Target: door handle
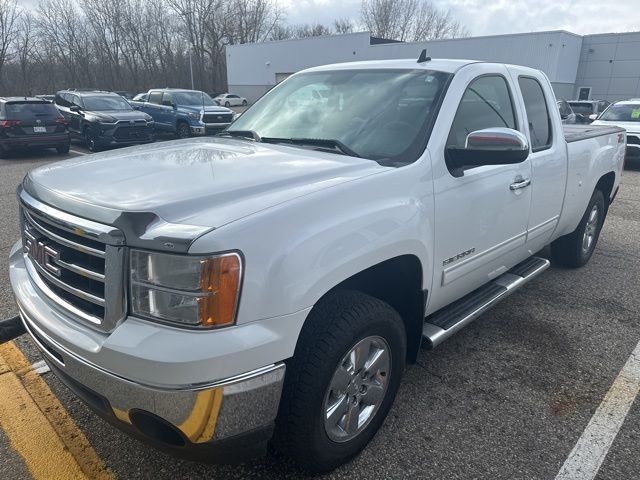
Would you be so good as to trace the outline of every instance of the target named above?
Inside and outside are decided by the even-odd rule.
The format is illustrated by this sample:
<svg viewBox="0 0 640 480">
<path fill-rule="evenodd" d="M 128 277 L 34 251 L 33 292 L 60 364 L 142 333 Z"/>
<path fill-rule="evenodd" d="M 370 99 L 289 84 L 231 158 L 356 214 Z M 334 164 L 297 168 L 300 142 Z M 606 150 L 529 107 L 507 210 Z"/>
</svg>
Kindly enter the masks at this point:
<svg viewBox="0 0 640 480">
<path fill-rule="evenodd" d="M 520 180 L 519 178 L 519 180 L 511 184 L 509 188 L 513 191 L 524 188 L 528 187 L 531 183 L 531 179 L 526 179 Z"/>
</svg>

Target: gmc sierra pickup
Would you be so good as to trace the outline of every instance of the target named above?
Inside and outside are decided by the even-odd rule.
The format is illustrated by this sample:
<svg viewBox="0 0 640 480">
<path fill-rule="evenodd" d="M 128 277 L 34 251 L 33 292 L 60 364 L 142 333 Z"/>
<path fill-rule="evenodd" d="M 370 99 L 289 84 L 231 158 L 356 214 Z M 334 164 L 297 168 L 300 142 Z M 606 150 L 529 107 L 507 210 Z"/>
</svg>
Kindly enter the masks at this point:
<svg viewBox="0 0 640 480">
<path fill-rule="evenodd" d="M 551 84 L 542 72 L 520 66 L 457 60 L 432 60 L 423 55 L 420 59 L 339 64 L 301 71 L 275 87 L 218 137 L 180 140 L 107 152 L 40 167 L 30 172 L 18 189 L 23 237 L 10 252 L 10 279 L 24 325 L 54 373 L 101 416 L 136 437 L 175 454 L 211 461 L 244 460 L 264 452 L 269 440 L 310 471 L 328 470 L 347 461 L 367 445 L 385 419 L 399 387 L 405 364 L 414 362 L 421 346 L 431 349 L 547 269 L 551 262 L 534 255 L 548 244 L 557 264 L 578 268 L 592 257 L 609 205 L 618 191 L 625 150 L 625 131 L 612 127 L 562 126 Z M 315 101 L 298 102 L 300 91 Z"/>
</svg>

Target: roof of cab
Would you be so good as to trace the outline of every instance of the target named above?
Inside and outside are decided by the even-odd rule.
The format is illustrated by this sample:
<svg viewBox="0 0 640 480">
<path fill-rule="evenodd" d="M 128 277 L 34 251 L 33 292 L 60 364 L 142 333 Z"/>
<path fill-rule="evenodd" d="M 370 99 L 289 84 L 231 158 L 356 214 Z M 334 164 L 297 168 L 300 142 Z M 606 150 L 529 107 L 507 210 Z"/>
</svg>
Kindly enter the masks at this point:
<svg viewBox="0 0 640 480">
<path fill-rule="evenodd" d="M 418 63 L 416 58 L 412 59 L 380 60 L 338 63 L 309 68 L 304 71 L 308 72 L 353 69 L 411 69 L 413 70 L 423 68 L 426 70 L 434 70 L 449 73 L 453 73 L 462 67 L 471 64 L 480 62 L 473 60 L 451 59 L 432 59 L 425 62 Z"/>
</svg>

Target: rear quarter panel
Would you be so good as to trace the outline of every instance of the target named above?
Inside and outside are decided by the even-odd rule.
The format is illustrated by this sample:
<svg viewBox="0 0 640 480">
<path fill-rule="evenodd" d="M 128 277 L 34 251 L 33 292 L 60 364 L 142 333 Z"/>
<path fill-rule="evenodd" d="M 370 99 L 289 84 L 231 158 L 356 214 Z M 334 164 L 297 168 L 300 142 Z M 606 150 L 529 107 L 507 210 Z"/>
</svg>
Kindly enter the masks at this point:
<svg viewBox="0 0 640 480">
<path fill-rule="evenodd" d="M 625 141 L 620 142 L 617 133 L 613 133 L 568 143 L 567 144 L 568 165 L 567 178 L 567 185 L 562 212 L 558 226 L 554 235 L 554 239 L 566 234 L 573 232 L 578 225 L 586 209 L 592 194 L 599 180 L 610 171 L 616 174 L 612 194 L 619 185 L 624 162 L 625 148 Z"/>
</svg>

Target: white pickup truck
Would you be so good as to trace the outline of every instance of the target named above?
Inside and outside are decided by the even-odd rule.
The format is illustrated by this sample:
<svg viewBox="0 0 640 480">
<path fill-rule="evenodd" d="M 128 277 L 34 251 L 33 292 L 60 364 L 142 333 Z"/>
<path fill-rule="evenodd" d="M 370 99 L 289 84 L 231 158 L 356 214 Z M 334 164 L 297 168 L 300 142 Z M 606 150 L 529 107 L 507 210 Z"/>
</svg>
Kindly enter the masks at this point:
<svg viewBox="0 0 640 480">
<path fill-rule="evenodd" d="M 420 349 L 434 347 L 547 268 L 551 262 L 534 254 L 549 244 L 556 263 L 574 268 L 585 264 L 592 255 L 609 206 L 618 191 L 625 150 L 625 131 L 614 127 L 568 127 L 563 130 L 552 88 L 543 72 L 518 66 L 459 60 L 432 60 L 423 56 L 416 60 L 364 62 L 318 67 L 295 74 L 269 92 L 219 137 L 180 140 L 101 153 L 41 167 L 30 172 L 18 189 L 23 236 L 10 253 L 10 279 L 24 325 L 54 373 L 99 414 L 123 430 L 169 452 L 208 461 L 239 461 L 263 453 L 270 440 L 310 471 L 328 470 L 345 462 L 366 446 L 385 419 L 397 392 L 405 365 L 415 361 Z"/>
</svg>

